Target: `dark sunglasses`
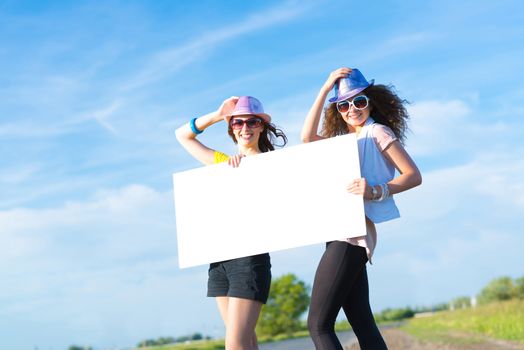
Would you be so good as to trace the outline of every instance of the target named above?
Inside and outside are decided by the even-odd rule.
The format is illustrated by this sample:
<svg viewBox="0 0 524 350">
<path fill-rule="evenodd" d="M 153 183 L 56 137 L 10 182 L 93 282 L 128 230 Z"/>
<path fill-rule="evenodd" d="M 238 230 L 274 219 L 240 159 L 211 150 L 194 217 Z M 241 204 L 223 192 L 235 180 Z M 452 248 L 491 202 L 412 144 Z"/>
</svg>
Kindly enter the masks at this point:
<svg viewBox="0 0 524 350">
<path fill-rule="evenodd" d="M 239 130 L 243 128 L 244 124 L 250 129 L 257 128 L 263 125 L 263 123 L 262 119 L 258 118 L 250 118 L 246 120 L 240 119 L 236 119 L 232 118 L 230 122 L 230 124 L 231 128 L 235 130 Z"/>
<path fill-rule="evenodd" d="M 368 107 L 369 103 L 369 100 L 367 96 L 363 95 L 360 95 L 356 97 L 351 101 L 347 100 L 345 100 L 337 102 L 336 106 L 337 110 L 341 113 L 345 113 L 349 111 L 349 110 L 352 104 L 353 108 L 358 110 L 362 110 Z"/>
</svg>

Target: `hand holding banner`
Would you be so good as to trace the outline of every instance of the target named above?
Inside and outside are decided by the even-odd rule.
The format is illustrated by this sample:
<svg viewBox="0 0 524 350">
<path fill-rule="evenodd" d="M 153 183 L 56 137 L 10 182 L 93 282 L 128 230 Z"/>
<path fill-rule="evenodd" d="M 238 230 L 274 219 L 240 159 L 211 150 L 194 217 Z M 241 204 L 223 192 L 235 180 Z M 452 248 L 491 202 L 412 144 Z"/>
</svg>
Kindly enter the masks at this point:
<svg viewBox="0 0 524 350">
<path fill-rule="evenodd" d="M 354 133 L 311 143 L 303 144 L 243 158 L 239 167 L 235 168 L 223 163 L 180 172 L 173 175 L 179 262 L 181 268 L 257 254 L 359 236 L 366 235 L 364 210 L 362 197 L 346 192 L 347 184 L 352 180 L 360 177 L 360 171 L 357 144 Z"/>
</svg>

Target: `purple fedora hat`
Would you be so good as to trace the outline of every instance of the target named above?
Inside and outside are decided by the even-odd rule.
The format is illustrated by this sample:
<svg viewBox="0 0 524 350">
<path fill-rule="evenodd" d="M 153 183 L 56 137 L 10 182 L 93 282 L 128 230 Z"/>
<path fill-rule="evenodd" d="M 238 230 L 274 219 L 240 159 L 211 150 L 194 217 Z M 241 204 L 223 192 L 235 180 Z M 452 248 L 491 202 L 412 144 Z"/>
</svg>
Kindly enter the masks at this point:
<svg viewBox="0 0 524 350">
<path fill-rule="evenodd" d="M 344 78 L 340 78 L 335 84 L 335 96 L 329 99 L 329 102 L 338 102 L 352 97 L 356 95 L 368 87 L 374 84 L 374 78 L 368 82 L 361 72 L 358 69 L 354 68 L 348 76 Z"/>
<path fill-rule="evenodd" d="M 249 115 L 254 115 L 260 117 L 268 123 L 271 121 L 271 117 L 264 112 L 262 104 L 259 100 L 254 97 L 250 96 L 241 96 L 237 102 L 231 115 L 226 116 L 225 118 L 228 123 L 232 116 Z"/>
</svg>

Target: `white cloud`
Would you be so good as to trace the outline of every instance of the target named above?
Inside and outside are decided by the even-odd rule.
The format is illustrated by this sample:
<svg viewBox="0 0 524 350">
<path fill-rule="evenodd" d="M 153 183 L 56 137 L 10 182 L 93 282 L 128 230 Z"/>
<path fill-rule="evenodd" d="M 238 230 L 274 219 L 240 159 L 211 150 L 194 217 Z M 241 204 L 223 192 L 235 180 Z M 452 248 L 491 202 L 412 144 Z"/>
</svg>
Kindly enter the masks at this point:
<svg viewBox="0 0 524 350">
<path fill-rule="evenodd" d="M 515 154 L 521 154 L 524 150 L 517 148 L 513 149 L 514 153 L 498 154 L 489 153 L 482 156 L 477 162 L 474 171 L 478 171 L 478 181 L 475 181 L 473 185 L 477 192 L 484 195 L 493 200 L 493 203 L 503 203 L 509 206 L 513 206 L 517 209 L 524 208 L 524 182 L 522 174 L 524 173 L 524 161 L 520 158 L 513 158 Z"/>
<path fill-rule="evenodd" d="M 449 101 L 422 101 L 408 107 L 408 111 L 411 117 L 410 129 L 413 133 L 408 136 L 408 144 L 411 153 L 416 156 L 432 155 L 437 154 L 462 147 L 466 143 L 470 141 L 469 130 L 469 125 L 467 119 L 471 112 L 471 108 L 466 102 L 459 100 L 451 100 Z"/>
<path fill-rule="evenodd" d="M 58 208 L 42 209 L 14 209 L 0 212 L 1 243 L 0 266 L 10 269 L 14 266 L 39 259 L 47 259 L 67 264 L 72 259 L 89 259 L 87 255 L 91 254 L 102 259 L 125 258 L 132 259 L 147 253 L 152 249 L 161 248 L 165 252 L 166 247 L 157 241 L 151 240 L 149 236 L 164 240 L 174 237 L 174 216 L 170 193 L 159 193 L 145 186 L 134 185 L 118 190 L 98 192 L 93 198 L 85 202 L 70 202 Z"/>
<path fill-rule="evenodd" d="M 475 159 L 459 166 L 440 169 L 423 173 L 423 186 L 395 196 L 402 215 L 401 219 L 378 225 L 379 240 L 373 267 L 369 270 L 373 277 L 372 293 L 380 308 L 396 305 L 430 305 L 437 302 L 448 301 L 457 296 L 477 294 L 491 279 L 504 275 L 521 277 L 524 261 L 520 249 L 524 244 L 524 238 L 521 234 L 519 219 L 522 215 L 522 199 L 524 195 L 524 179 L 520 175 L 524 170 L 524 161 L 503 153 L 478 153 Z"/>
<path fill-rule="evenodd" d="M 192 333 L 199 316 L 215 305 L 205 298 L 206 267 L 179 270 L 176 260 L 176 232 L 174 222 L 174 209 L 171 192 L 159 192 L 142 185 L 132 185 L 123 188 L 99 191 L 86 201 L 72 201 L 58 207 L 37 209 L 20 208 L 0 212 L 0 270 L 3 282 L 10 287 L 0 289 L 0 299 L 7 301 L 0 306 L 0 318 L 14 321 L 21 318 L 32 324 L 45 324 L 61 328 L 69 334 L 67 338 L 71 342 L 78 338 L 92 345 L 93 339 L 105 343 L 124 344 L 131 339 L 139 340 L 157 336 L 160 330 L 172 335 L 174 328 L 179 335 Z M 165 311 L 170 309 L 190 315 L 191 310 L 198 310 L 190 324 L 185 327 L 182 319 Z M 210 317 L 202 329 L 211 329 L 211 324 L 220 323 L 218 313 Z M 203 302 L 188 302 L 198 292 Z M 39 333 L 28 326 L 23 331 L 34 335 Z M 52 336 L 43 334 L 43 340 Z M 22 335 L 13 335 L 22 341 Z"/>
<path fill-rule="evenodd" d="M 453 207 L 454 203 L 462 203 L 469 201 L 481 200 L 481 203 L 475 203 L 475 206 L 487 207 L 491 206 L 501 208 L 505 207 L 518 209 L 519 202 L 524 194 L 523 192 L 524 180 L 521 175 L 524 171 L 524 160 L 515 158 L 506 153 L 498 154 L 487 152 L 483 154 L 478 154 L 476 158 L 467 163 L 458 166 L 440 169 L 423 174 L 424 182 L 421 188 L 412 194 L 417 200 L 429 202 L 423 207 L 419 207 L 418 212 L 422 212 L 429 207 L 438 206 L 443 210 Z"/>
</svg>

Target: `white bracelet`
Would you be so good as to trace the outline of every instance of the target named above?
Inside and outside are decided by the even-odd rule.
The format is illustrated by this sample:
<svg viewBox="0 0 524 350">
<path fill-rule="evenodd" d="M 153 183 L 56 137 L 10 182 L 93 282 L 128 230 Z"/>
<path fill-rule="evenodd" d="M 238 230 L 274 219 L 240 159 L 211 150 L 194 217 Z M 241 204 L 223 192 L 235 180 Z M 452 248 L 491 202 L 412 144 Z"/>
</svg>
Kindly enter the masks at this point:
<svg viewBox="0 0 524 350">
<path fill-rule="evenodd" d="M 382 195 L 380 199 L 382 201 L 388 198 L 389 196 L 389 187 L 387 183 L 386 183 L 383 185 L 385 190 Z"/>
<path fill-rule="evenodd" d="M 388 198 L 389 196 L 389 187 L 387 183 L 383 184 L 379 184 L 379 185 L 381 189 L 381 195 L 378 199 L 374 199 L 374 201 L 379 201 L 379 202 L 384 200 Z"/>
</svg>

